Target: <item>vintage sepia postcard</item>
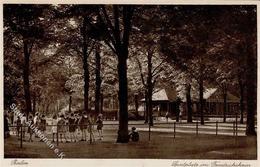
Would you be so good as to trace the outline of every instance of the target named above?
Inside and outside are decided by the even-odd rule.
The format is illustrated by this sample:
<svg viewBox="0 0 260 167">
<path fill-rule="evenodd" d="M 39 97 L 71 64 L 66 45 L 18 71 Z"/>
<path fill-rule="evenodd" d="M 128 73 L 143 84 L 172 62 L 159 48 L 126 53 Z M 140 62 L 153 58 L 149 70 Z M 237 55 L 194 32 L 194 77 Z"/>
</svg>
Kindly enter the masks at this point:
<svg viewBox="0 0 260 167">
<path fill-rule="evenodd" d="M 100 1 L 95 2 L 79 1 L 5 1 L 1 4 L 2 18 L 2 31 L 1 84 L 2 88 L 1 141 L 1 166 L 113 166 L 220 167 L 256 167 L 260 165 L 258 158 L 259 153 L 257 136 L 258 130 L 258 91 L 259 17 L 259 1 L 239 1 L 137 1 Z"/>
</svg>

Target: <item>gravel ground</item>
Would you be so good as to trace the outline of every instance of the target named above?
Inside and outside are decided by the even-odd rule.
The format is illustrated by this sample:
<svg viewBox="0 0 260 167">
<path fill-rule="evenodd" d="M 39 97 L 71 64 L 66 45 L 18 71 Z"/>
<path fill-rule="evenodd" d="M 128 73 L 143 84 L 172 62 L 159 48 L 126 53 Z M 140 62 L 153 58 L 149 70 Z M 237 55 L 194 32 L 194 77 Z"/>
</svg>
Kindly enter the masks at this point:
<svg viewBox="0 0 260 167">
<path fill-rule="evenodd" d="M 176 138 L 173 137 L 173 133 L 168 131 L 152 131 L 150 142 L 149 139 L 147 130 L 140 130 L 140 141 L 136 143 L 132 142 L 125 144 L 116 143 L 117 131 L 116 133 L 117 126 L 107 126 L 104 130 L 104 140 L 97 140 L 91 144 L 89 142 L 79 141 L 75 143 L 61 143 L 56 147 L 65 153 L 65 158 L 140 158 L 144 159 L 148 158 L 155 159 L 228 159 L 253 160 L 257 158 L 257 146 L 256 137 L 240 136 L 236 137 L 224 135 L 218 135 L 199 133 L 198 137 L 193 133 L 177 132 Z M 23 148 L 19 148 L 19 140 L 13 135 L 4 141 L 4 150 L 5 158 L 57 158 L 57 157 L 53 150 L 49 149 L 47 145 L 43 142 L 39 142 L 39 139 L 34 138 L 34 142 L 23 142 Z M 47 138 L 51 139 L 51 135 L 47 134 Z M 168 129 L 168 126 L 159 128 L 163 128 Z M 94 136 L 97 136 L 96 131 Z"/>
</svg>

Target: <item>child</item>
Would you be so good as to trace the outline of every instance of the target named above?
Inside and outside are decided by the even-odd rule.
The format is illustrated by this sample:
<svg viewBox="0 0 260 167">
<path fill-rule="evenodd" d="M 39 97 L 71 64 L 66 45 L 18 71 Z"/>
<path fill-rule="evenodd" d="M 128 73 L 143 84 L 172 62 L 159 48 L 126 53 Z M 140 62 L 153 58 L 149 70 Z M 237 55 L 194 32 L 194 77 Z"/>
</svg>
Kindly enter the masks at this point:
<svg viewBox="0 0 260 167">
<path fill-rule="evenodd" d="M 98 134 L 99 132 L 99 140 L 102 140 L 103 137 L 102 132 L 103 122 L 101 116 L 99 115 L 96 122 L 97 126 Z"/>
<path fill-rule="evenodd" d="M 54 142 L 55 135 L 57 135 L 57 124 L 58 122 L 57 117 L 55 114 L 52 119 L 52 124 L 51 122 L 52 128 L 53 139 L 52 142 Z"/>
<path fill-rule="evenodd" d="M 33 118 L 34 126 L 34 127 L 38 127 L 39 123 L 39 118 L 38 113 L 36 113 L 34 119 Z M 35 134 L 35 138 L 39 138 L 38 135 Z"/>
<path fill-rule="evenodd" d="M 76 139 L 79 134 L 80 136 L 80 120 L 81 118 L 78 113 L 77 115 L 76 113 L 75 118 L 75 125 L 76 123 L 75 127 L 75 131 Z"/>
<path fill-rule="evenodd" d="M 27 133 L 29 133 L 29 142 L 33 142 L 32 137 L 33 131 L 29 125 Z M 31 114 L 29 117 L 29 122 L 33 122 L 33 118 Z"/>
<path fill-rule="evenodd" d="M 94 130 L 93 126 L 94 127 L 93 125 L 94 123 L 92 115 L 90 113 L 88 121 L 88 131 L 90 135 L 90 140 L 88 141 L 95 141 L 94 134 L 93 132 Z"/>
<path fill-rule="evenodd" d="M 60 135 L 60 140 L 62 143 L 62 135 L 64 138 L 66 143 L 67 140 L 66 137 L 65 133 L 66 135 L 66 123 L 63 115 L 61 115 L 59 120 L 57 124 L 58 126 L 58 132 Z"/>
<path fill-rule="evenodd" d="M 40 122 L 39 125 L 40 123 L 39 127 L 42 133 L 45 134 L 46 128 L 46 124 L 45 115 L 42 115 L 41 120 L 40 118 Z M 42 140 L 41 139 L 41 141 L 42 141 Z"/>
<path fill-rule="evenodd" d="M 76 128 L 76 118 L 75 118 L 73 113 L 71 113 L 71 115 L 68 121 L 69 121 L 69 130 L 71 142 L 74 142 L 72 141 L 76 142 L 76 138 L 75 134 Z"/>
<path fill-rule="evenodd" d="M 25 137 L 26 127 L 27 127 L 26 122 L 26 117 L 24 114 L 21 118 L 22 134 L 21 134 L 24 142 L 26 140 L 24 139 Z"/>
<path fill-rule="evenodd" d="M 139 134 L 134 126 L 133 128 L 132 126 L 132 130 L 130 134 L 129 133 L 129 137 L 132 141 L 136 142 L 139 141 Z"/>
<path fill-rule="evenodd" d="M 4 138 L 8 138 L 9 136 L 9 123 L 7 114 L 5 114 L 4 117 Z"/>
<path fill-rule="evenodd" d="M 87 137 L 87 129 L 88 125 L 87 127 L 88 121 L 88 117 L 84 114 L 86 113 L 83 113 L 79 122 L 82 135 L 82 137 L 81 141 L 86 141 Z"/>
<path fill-rule="evenodd" d="M 20 135 L 21 121 L 20 117 L 18 115 L 17 121 L 16 119 L 16 124 L 17 132 L 16 130 L 17 133 L 16 134 L 18 138 Z"/>
<path fill-rule="evenodd" d="M 66 116 L 64 119 L 65 119 L 65 138 L 67 139 L 68 136 L 68 139 L 70 135 L 69 134 L 69 117 Z M 67 142 L 68 144 L 69 140 L 66 140 L 66 144 Z"/>
</svg>

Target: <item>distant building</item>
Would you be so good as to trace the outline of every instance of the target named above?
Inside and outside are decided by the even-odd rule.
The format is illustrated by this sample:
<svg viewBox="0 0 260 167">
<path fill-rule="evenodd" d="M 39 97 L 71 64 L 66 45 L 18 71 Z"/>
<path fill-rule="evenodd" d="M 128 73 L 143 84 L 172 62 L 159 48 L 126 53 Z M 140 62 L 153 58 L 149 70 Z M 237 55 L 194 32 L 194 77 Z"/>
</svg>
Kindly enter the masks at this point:
<svg viewBox="0 0 260 167">
<path fill-rule="evenodd" d="M 175 89 L 166 88 L 164 89 L 159 89 L 155 91 L 152 97 L 153 113 L 154 116 L 165 116 L 165 114 L 167 111 L 171 114 L 174 114 L 176 111 L 178 105 L 176 103 L 178 98 L 177 93 Z M 138 110 L 140 115 L 144 115 L 143 113 L 145 110 L 145 99 L 143 99 L 141 100 L 142 104 Z"/>
<path fill-rule="evenodd" d="M 175 89 L 166 88 L 164 89 L 160 89 L 156 91 L 155 92 L 152 97 L 152 104 L 154 109 L 153 112 L 154 116 L 164 116 L 167 111 L 172 115 L 176 115 L 177 107 L 181 107 L 178 109 L 182 110 L 184 115 L 186 114 L 187 110 L 186 99 L 185 95 L 182 95 L 178 93 Z M 204 107 L 204 113 L 210 115 L 221 115 L 223 114 L 224 102 L 222 93 L 221 89 L 215 88 L 207 88 L 204 92 L 203 96 L 205 104 Z M 233 114 L 238 111 L 239 111 L 239 107 L 240 99 L 234 95 L 229 92 L 227 92 L 227 115 L 232 114 Z M 199 100 L 198 95 L 193 93 L 191 96 L 192 97 L 192 105 L 193 113 L 198 113 L 199 115 Z M 142 105 L 140 106 L 139 107 L 138 111 L 140 115 L 143 115 L 145 110 L 145 99 L 141 99 Z M 181 105 L 178 105 L 178 99 L 182 100 L 181 101 Z"/>
<path fill-rule="evenodd" d="M 205 101 L 205 111 L 203 111 L 207 114 L 214 115 L 221 115 L 223 114 L 224 106 L 224 101 L 223 94 L 221 90 L 222 89 L 214 88 L 208 88 L 204 93 L 203 97 Z M 234 95 L 229 92 L 227 92 L 227 114 L 236 114 L 234 113 L 239 111 L 239 109 L 240 99 Z M 198 106 L 199 100 L 194 100 L 193 106 L 194 110 L 192 111 L 197 112 L 198 112 Z"/>
</svg>

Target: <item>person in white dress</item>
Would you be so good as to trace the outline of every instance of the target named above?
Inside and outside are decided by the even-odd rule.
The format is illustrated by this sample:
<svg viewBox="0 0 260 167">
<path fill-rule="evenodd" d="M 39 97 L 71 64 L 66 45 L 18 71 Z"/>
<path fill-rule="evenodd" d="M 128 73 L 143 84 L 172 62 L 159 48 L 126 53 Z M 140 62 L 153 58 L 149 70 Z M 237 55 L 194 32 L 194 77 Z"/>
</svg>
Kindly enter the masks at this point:
<svg viewBox="0 0 260 167">
<path fill-rule="evenodd" d="M 52 119 L 51 126 L 52 124 L 52 128 L 50 129 L 52 129 L 53 139 L 52 141 L 54 142 L 55 135 L 57 135 L 57 124 L 58 122 L 57 117 L 55 114 Z"/>
<path fill-rule="evenodd" d="M 35 113 L 35 115 L 33 119 L 34 127 L 37 127 L 38 129 L 39 119 L 38 113 Z M 35 138 L 40 138 L 36 135 L 35 133 Z"/>
<path fill-rule="evenodd" d="M 27 120 L 25 114 L 21 117 L 22 133 L 22 137 L 24 141 L 26 128 L 27 127 L 26 122 Z"/>
</svg>

